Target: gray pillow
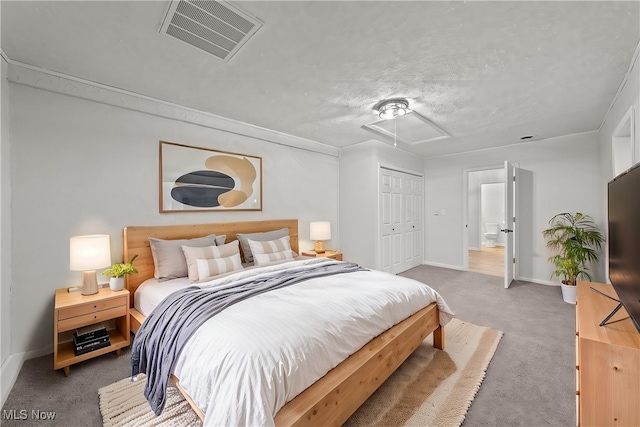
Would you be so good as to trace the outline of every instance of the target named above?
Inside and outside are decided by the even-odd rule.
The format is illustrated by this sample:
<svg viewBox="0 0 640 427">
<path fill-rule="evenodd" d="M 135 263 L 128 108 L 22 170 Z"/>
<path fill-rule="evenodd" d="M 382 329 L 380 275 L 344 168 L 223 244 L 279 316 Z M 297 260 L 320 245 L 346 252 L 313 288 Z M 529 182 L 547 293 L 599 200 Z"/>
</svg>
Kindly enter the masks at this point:
<svg viewBox="0 0 640 427">
<path fill-rule="evenodd" d="M 226 236 L 218 236 L 212 234 L 201 238 L 172 240 L 166 240 L 149 237 L 149 240 L 155 267 L 154 276 L 159 282 L 181 277 L 188 277 L 188 270 L 185 256 L 181 246 L 196 247 L 202 247 L 225 244 Z"/>
<path fill-rule="evenodd" d="M 236 236 L 240 243 L 244 256 L 244 261 L 251 264 L 254 260 L 248 240 L 250 239 L 254 241 L 266 241 L 275 240 L 289 235 L 289 228 L 283 228 L 281 229 L 267 232 L 246 234 L 237 233 Z"/>
</svg>

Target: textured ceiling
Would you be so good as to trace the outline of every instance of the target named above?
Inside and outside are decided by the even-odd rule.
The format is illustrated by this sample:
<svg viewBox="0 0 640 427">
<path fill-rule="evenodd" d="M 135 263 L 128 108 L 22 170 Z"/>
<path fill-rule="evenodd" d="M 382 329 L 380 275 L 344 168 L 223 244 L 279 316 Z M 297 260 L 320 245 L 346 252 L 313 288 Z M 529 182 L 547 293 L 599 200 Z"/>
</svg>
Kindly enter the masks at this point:
<svg viewBox="0 0 640 427">
<path fill-rule="evenodd" d="M 158 32 L 170 2 L 140 1 L 1 1 L 2 50 L 12 60 L 79 77 L 337 147 L 344 147 L 371 139 L 385 139 L 361 127 L 378 119 L 371 109 L 381 99 L 408 97 L 411 108 L 452 136 L 448 139 L 398 146 L 425 157 L 475 150 L 519 142 L 519 136 L 531 135 L 538 139 L 598 129 L 629 67 L 640 38 L 640 11 L 638 1 L 461 2 L 433 1 L 392 2 L 388 1 L 339 1 L 233 2 L 265 24 L 228 63 Z"/>
</svg>

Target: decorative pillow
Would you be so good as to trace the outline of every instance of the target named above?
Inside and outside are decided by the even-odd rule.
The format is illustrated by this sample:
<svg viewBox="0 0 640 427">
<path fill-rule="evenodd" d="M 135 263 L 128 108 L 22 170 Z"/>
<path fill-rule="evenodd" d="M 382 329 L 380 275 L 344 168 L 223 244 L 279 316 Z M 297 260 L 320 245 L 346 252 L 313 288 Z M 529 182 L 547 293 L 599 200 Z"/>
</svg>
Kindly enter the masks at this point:
<svg viewBox="0 0 640 427">
<path fill-rule="evenodd" d="M 200 280 L 198 272 L 198 267 L 197 260 L 201 258 L 205 260 L 219 258 L 226 258 L 239 253 L 238 241 L 237 240 L 221 246 L 194 247 L 182 246 L 187 266 L 189 280 L 193 282 Z"/>
<path fill-rule="evenodd" d="M 202 282 L 209 279 L 214 276 L 225 273 L 243 269 L 239 252 L 229 257 L 206 259 L 196 259 L 196 263 L 198 274 L 198 281 Z"/>
<path fill-rule="evenodd" d="M 244 260 L 248 263 L 253 262 L 253 258 L 252 251 L 249 245 L 248 240 L 250 239 L 254 241 L 268 241 L 273 240 L 284 237 L 289 235 L 289 231 L 288 228 L 283 228 L 281 229 L 267 232 L 246 234 L 237 233 L 236 237 L 240 242 L 244 256 Z"/>
<path fill-rule="evenodd" d="M 201 247 L 215 245 L 220 239 L 223 245 L 227 236 L 218 236 L 212 234 L 201 238 L 172 240 L 166 240 L 149 237 L 149 241 L 155 266 L 154 276 L 159 282 L 181 277 L 187 277 L 188 271 L 186 262 L 182 247 L 184 245 L 192 247 Z"/>
<path fill-rule="evenodd" d="M 249 239 L 248 242 L 252 252 L 255 265 L 263 265 L 275 261 L 293 259 L 294 254 L 290 247 L 290 238 L 287 234 L 287 236 L 274 240 L 266 241 L 256 241 Z"/>
</svg>

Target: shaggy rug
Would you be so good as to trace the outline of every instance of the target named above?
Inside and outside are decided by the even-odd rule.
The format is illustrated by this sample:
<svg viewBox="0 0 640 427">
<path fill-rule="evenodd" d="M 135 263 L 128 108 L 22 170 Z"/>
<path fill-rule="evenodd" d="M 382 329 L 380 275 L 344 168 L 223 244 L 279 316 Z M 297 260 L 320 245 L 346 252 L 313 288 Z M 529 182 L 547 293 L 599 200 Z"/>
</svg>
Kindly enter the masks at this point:
<svg viewBox="0 0 640 427">
<path fill-rule="evenodd" d="M 445 328 L 445 351 L 432 348 L 431 336 L 427 338 L 421 345 L 403 364 L 352 416 L 344 426 L 366 426 L 460 426 L 483 380 L 488 366 L 502 336 L 502 332 L 454 319 Z M 127 378 L 100 389 L 100 408 L 105 426 L 199 426 L 201 422 L 178 391 L 171 386 L 168 391 L 167 403 L 161 416 L 156 417 L 143 396 L 144 380 L 143 375 L 138 381 L 132 382 Z"/>
</svg>

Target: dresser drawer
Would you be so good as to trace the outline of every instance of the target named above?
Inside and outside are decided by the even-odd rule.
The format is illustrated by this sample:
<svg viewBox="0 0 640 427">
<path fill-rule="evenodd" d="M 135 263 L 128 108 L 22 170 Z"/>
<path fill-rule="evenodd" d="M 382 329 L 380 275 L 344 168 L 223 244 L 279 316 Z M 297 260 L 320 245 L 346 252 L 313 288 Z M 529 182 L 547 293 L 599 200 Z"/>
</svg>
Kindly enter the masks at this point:
<svg viewBox="0 0 640 427">
<path fill-rule="evenodd" d="M 112 308 L 66 319 L 58 321 L 58 332 L 68 331 L 80 327 L 97 323 L 118 317 L 127 315 L 127 306 L 120 306 L 118 307 Z"/>
<path fill-rule="evenodd" d="M 122 297 L 101 300 L 59 309 L 58 314 L 58 320 L 60 321 L 101 311 L 117 307 L 123 307 L 127 305 L 128 301 L 127 297 L 123 295 Z"/>
</svg>

